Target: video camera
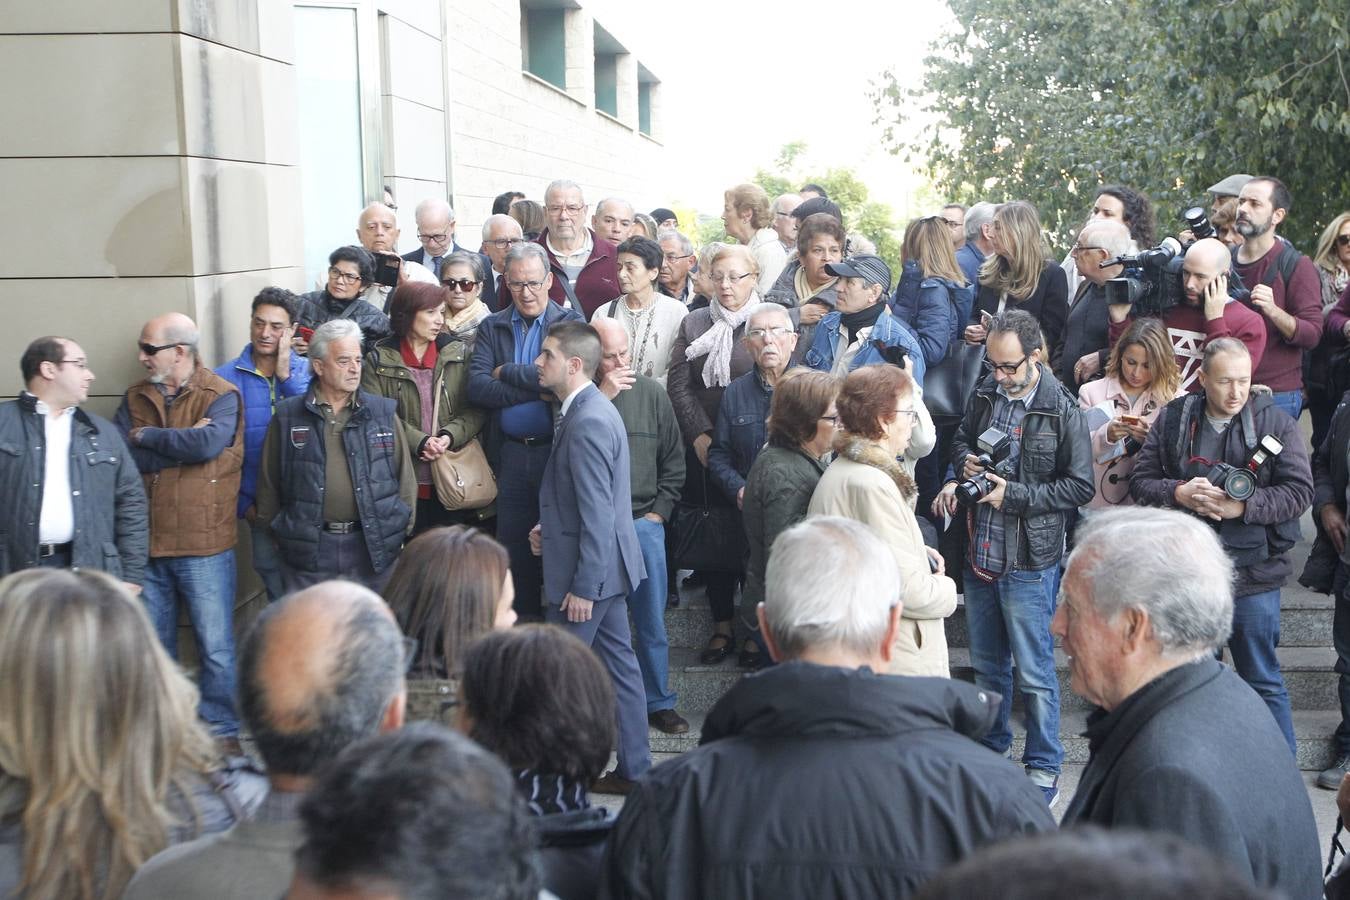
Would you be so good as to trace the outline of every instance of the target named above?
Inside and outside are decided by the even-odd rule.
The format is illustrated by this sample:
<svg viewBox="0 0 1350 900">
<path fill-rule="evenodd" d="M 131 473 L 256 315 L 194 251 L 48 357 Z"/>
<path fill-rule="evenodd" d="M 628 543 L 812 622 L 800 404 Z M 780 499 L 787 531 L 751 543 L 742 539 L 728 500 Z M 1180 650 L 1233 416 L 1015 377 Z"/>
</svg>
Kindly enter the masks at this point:
<svg viewBox="0 0 1350 900">
<path fill-rule="evenodd" d="M 972 505 L 990 493 L 995 487 L 986 474 L 992 473 L 1006 480 L 1012 479 L 1014 473 L 1008 459 L 1011 451 L 1011 439 L 1007 434 L 995 428 L 987 428 L 977 439 L 976 444 L 978 463 L 985 471 L 974 475 L 958 484 L 956 488 L 956 496 L 961 505 Z"/>
<path fill-rule="evenodd" d="M 1183 303 L 1185 298 L 1182 269 L 1185 253 L 1194 242 L 1183 246 L 1177 238 L 1167 237 L 1158 246 L 1133 255 L 1123 255 L 1101 262 L 1100 269 L 1121 265 L 1124 269 L 1122 275 L 1108 280 L 1105 285 L 1107 305 L 1130 304 L 1132 315 L 1159 317 L 1169 309 Z M 1215 237 L 1215 231 L 1201 207 L 1193 207 L 1186 210 L 1183 216 L 1192 234 L 1198 239 Z M 1228 295 L 1237 300 L 1248 300 L 1250 295 L 1236 269 L 1230 265 L 1228 275 Z"/>
</svg>

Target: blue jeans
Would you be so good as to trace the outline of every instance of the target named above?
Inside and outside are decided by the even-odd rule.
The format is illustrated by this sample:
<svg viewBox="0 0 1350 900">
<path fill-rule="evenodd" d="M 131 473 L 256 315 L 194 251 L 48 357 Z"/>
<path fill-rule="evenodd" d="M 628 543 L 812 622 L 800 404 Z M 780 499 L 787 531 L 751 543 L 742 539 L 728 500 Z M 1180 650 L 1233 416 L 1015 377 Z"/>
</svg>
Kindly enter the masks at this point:
<svg viewBox="0 0 1350 900">
<path fill-rule="evenodd" d="M 1296 753 L 1296 747 L 1289 696 L 1281 674 L 1276 654 L 1280 631 L 1280 589 L 1234 598 L 1233 631 L 1228 643 L 1236 672 L 1259 694 L 1270 710 L 1292 751 Z"/>
<path fill-rule="evenodd" d="M 233 549 L 211 556 L 150 558 L 147 563 L 141 597 L 161 642 L 171 657 L 177 659 L 179 599 L 185 603 L 196 640 L 200 665 L 198 682 L 200 694 L 199 715 L 208 725 L 214 736 L 235 736 L 240 728 L 234 707 L 235 685 L 235 654 L 232 622 L 236 583 L 235 554 Z"/>
<path fill-rule="evenodd" d="M 1064 753 L 1059 737 L 1060 705 L 1050 624 L 1055 611 L 1060 572 L 1058 564 L 1036 571 L 1012 570 L 992 583 L 983 582 L 967 567 L 964 576 L 964 596 L 969 632 L 970 653 L 977 686 L 999 693 L 1002 699 L 996 723 L 981 743 L 1001 754 L 1007 751 L 1012 739 L 1009 723 L 1013 681 L 1013 661 L 1016 665 L 1016 684 L 1025 701 L 1027 716 L 1027 736 L 1023 762 L 1027 769 L 1059 774 Z"/>
<path fill-rule="evenodd" d="M 628 596 L 628 605 L 636 632 L 634 646 L 642 675 L 648 713 L 675 708 L 676 695 L 668 689 L 669 646 L 664 619 L 666 600 L 666 573 L 665 530 L 662 524 L 640 517 L 633 521 L 647 576 Z"/>
<path fill-rule="evenodd" d="M 1292 391 L 1278 392 L 1272 392 L 1272 400 L 1274 405 L 1288 413 L 1293 419 L 1298 420 L 1302 410 L 1303 397 L 1301 389 Z"/>
<path fill-rule="evenodd" d="M 253 568 L 263 583 L 270 603 L 278 600 L 285 593 L 282 575 L 282 563 L 278 546 L 267 528 L 259 524 L 250 524 L 252 559 Z"/>
<path fill-rule="evenodd" d="M 539 497 L 543 473 L 552 449 L 550 445 L 528 446 L 509 440 L 504 440 L 501 451 L 497 482 L 498 488 L 496 534 L 497 540 L 507 549 L 516 592 L 513 606 L 518 615 L 526 621 L 540 621 L 543 617 L 541 606 L 542 570 L 540 559 L 531 552 L 528 538 L 529 532 L 539 521 Z"/>
</svg>

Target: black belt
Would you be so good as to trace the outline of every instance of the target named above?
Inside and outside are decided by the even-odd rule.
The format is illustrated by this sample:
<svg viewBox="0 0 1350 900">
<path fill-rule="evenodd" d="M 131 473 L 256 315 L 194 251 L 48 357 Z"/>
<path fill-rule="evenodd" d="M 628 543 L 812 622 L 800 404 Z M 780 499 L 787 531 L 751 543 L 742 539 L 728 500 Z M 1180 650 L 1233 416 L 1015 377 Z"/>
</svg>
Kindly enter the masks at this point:
<svg viewBox="0 0 1350 900">
<path fill-rule="evenodd" d="M 551 445 L 553 441 L 553 436 L 517 438 L 509 435 L 505 435 L 506 440 L 521 444 L 530 447 Z"/>
<path fill-rule="evenodd" d="M 337 535 L 349 534 L 362 529 L 362 524 L 358 521 L 352 522 L 327 522 L 323 523 L 322 528 L 324 532 Z"/>
<path fill-rule="evenodd" d="M 39 550 L 38 558 L 49 558 L 58 555 L 70 555 L 72 548 L 72 542 L 67 542 L 63 543 L 40 543 L 38 548 Z"/>
</svg>

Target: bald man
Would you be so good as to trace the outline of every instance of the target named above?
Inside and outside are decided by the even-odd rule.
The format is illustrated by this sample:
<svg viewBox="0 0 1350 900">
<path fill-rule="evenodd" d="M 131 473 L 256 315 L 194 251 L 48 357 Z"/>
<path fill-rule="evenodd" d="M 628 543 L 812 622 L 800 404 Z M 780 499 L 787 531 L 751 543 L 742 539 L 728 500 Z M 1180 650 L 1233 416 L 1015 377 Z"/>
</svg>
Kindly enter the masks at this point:
<svg viewBox="0 0 1350 900">
<path fill-rule="evenodd" d="M 598 315 L 591 323 L 601 338 L 602 358 L 594 379 L 601 392 L 610 398 L 624 423 L 630 451 L 630 482 L 634 525 L 647 575 L 627 597 L 635 629 L 634 647 L 642 675 L 650 725 L 670 735 L 688 732 L 689 723 L 675 711 L 677 695 L 668 687 L 669 647 L 664 618 L 667 579 L 664 525 L 669 519 L 685 478 L 684 454 L 678 425 L 668 394 L 658 381 L 634 373 L 629 355 L 629 337 L 624 327 L 616 320 Z"/>
<path fill-rule="evenodd" d="M 1239 339 L 1250 351 L 1254 372 L 1264 352 L 1267 335 L 1263 317 L 1229 296 L 1229 273 L 1231 266 L 1231 255 L 1228 247 L 1216 239 L 1204 239 L 1193 244 L 1185 254 L 1181 276 L 1183 298 L 1181 303 L 1165 311 L 1161 318 L 1168 330 L 1177 364 L 1181 372 L 1183 390 L 1195 393 L 1202 389 L 1198 379 L 1205 344 L 1221 336 Z M 1130 304 L 1113 304 L 1108 307 L 1110 344 L 1114 347 L 1133 319 Z"/>
<path fill-rule="evenodd" d="M 610 197 L 603 200 L 597 205 L 592 218 L 592 227 L 596 234 L 616 245 L 626 240 L 631 234 L 635 220 L 635 210 L 631 203 L 619 198 Z"/>
<path fill-rule="evenodd" d="M 370 204 L 362 210 L 358 218 L 356 233 L 361 246 L 376 256 L 377 271 L 381 263 L 396 263 L 399 267 L 398 283 L 415 282 L 439 284 L 438 278 L 422 264 L 399 256 L 397 250 L 400 233 L 395 211 L 385 204 L 376 202 Z M 394 287 L 372 283 L 363 294 L 362 298 L 388 315 L 388 298 Z M 313 289 L 321 292 L 327 285 L 326 271 L 319 274 Z"/>
<path fill-rule="evenodd" d="M 193 320 L 178 312 L 150 319 L 141 330 L 137 344 L 139 361 L 148 376 L 128 389 L 113 420 L 127 442 L 142 478 L 150 510 L 149 558 L 143 577 L 142 599 L 164 647 L 176 660 L 180 598 L 187 608 L 201 659 L 199 714 L 228 751 L 238 750 L 238 722 L 234 709 L 234 650 L 232 617 L 235 597 L 236 510 L 244 449 L 242 399 L 236 387 L 201 364 L 198 348 L 200 334 Z"/>
<path fill-rule="evenodd" d="M 302 840 L 297 808 L 319 772 L 347 746 L 367 736 L 394 730 L 403 725 L 406 701 L 403 637 L 386 604 L 372 591 L 347 581 L 329 581 L 310 587 L 266 608 L 243 641 L 240 652 L 240 703 L 242 715 L 268 772 L 270 793 L 252 817 L 229 830 L 165 850 L 141 867 L 124 896 L 130 900 L 170 900 L 187 896 L 225 900 L 282 896 L 292 877 L 294 852 Z"/>
<path fill-rule="evenodd" d="M 773 202 L 772 208 L 773 214 L 773 221 L 772 226 L 785 250 L 790 254 L 796 250 L 797 235 L 799 223 L 792 213 L 802 201 L 801 197 L 794 193 L 787 193 L 778 196 Z"/>
</svg>

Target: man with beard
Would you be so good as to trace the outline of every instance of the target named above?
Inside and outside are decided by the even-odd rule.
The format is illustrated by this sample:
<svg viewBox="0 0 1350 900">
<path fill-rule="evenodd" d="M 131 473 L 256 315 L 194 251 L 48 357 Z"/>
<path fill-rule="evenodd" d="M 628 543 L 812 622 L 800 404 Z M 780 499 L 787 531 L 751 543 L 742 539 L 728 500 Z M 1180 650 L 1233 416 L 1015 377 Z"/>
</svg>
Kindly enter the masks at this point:
<svg viewBox="0 0 1350 900">
<path fill-rule="evenodd" d="M 1303 384 L 1302 371 L 1303 352 L 1317 347 L 1323 330 L 1319 277 L 1315 265 L 1275 232 L 1287 216 L 1292 202 L 1288 189 L 1277 177 L 1259 176 L 1248 181 L 1240 190 L 1235 227 L 1245 240 L 1234 252 L 1235 269 L 1251 293 L 1250 306 L 1266 318 L 1267 337 L 1264 352 L 1252 375 L 1255 382 L 1270 387 L 1277 405 L 1296 419 L 1301 413 Z"/>
</svg>

